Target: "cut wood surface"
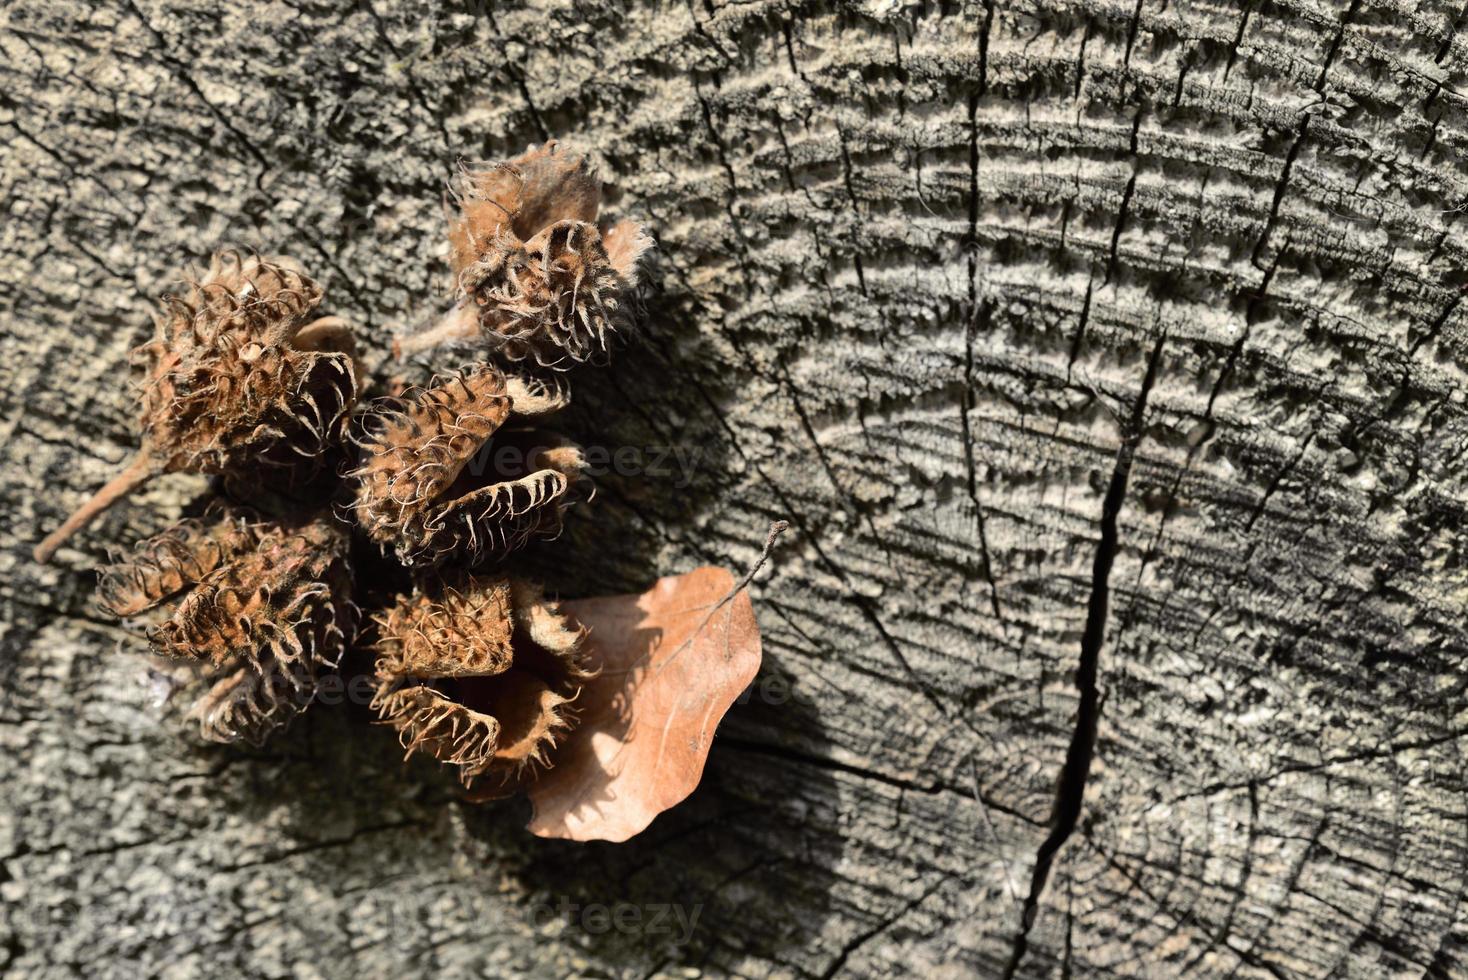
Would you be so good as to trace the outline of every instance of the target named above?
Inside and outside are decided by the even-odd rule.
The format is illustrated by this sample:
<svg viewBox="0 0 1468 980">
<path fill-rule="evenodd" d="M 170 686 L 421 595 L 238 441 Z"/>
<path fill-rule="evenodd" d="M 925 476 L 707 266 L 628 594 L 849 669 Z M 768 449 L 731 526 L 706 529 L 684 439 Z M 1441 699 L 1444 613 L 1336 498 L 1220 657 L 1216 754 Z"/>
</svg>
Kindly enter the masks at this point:
<svg viewBox="0 0 1468 980">
<path fill-rule="evenodd" d="M 0 8 L 0 380 L 0 966 L 17 976 L 586 976 L 1447 977 L 1468 975 L 1468 562 L 1462 530 L 1468 490 L 1468 258 L 1459 228 L 1468 185 L 1467 14 L 1450 2 L 777 2 L 546 0 L 523 4 L 14 0 Z M 151 299 L 221 244 L 294 255 L 328 290 L 322 312 L 357 324 L 367 370 L 383 382 L 390 343 L 450 307 L 443 185 L 461 159 L 500 159 L 554 135 L 591 151 L 608 183 L 604 213 L 643 219 L 658 237 L 643 331 L 605 366 L 577 369 L 563 429 L 603 459 L 598 495 L 523 564 L 564 597 L 630 592 L 700 565 L 747 568 L 773 519 L 792 522 L 751 590 L 764 639 L 762 674 L 721 726 L 699 790 L 625 845 L 541 841 L 523 831 L 528 804 L 465 805 L 450 775 L 402 752 L 347 686 L 260 749 L 200 744 L 142 638 L 96 612 L 91 595 L 105 550 L 159 530 L 205 494 L 204 479 L 170 475 L 120 503 L 39 567 L 30 549 L 132 453 L 128 350 L 149 337 Z"/>
</svg>

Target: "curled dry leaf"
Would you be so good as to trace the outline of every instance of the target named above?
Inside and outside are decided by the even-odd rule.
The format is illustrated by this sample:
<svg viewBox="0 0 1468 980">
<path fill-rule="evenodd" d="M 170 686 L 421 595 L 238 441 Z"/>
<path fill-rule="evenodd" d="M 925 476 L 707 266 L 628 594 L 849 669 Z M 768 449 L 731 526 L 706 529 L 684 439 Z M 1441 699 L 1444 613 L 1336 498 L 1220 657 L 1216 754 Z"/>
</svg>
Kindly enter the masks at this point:
<svg viewBox="0 0 1468 980">
<path fill-rule="evenodd" d="M 660 579 L 647 593 L 568 601 L 562 606 L 587 629 L 587 660 L 600 674 L 586 684 L 577 703 L 579 722 L 551 758 L 552 768 L 527 788 L 535 811 L 528 828 L 537 836 L 587 840 L 623 841 L 642 831 L 660 813 L 682 801 L 698 785 L 718 722 L 757 673 L 761 662 L 760 637 L 750 597 L 727 570 L 705 566 L 687 574 Z"/>
<path fill-rule="evenodd" d="M 187 282 L 184 293 L 164 295 L 153 340 L 132 352 L 133 362 L 143 370 L 139 418 L 141 445 L 134 460 L 35 548 L 34 559 L 45 563 L 61 543 L 121 497 L 161 473 L 181 471 L 220 474 L 240 468 L 281 467 L 321 456 L 338 438 L 357 393 L 352 339 L 347 325 L 337 317 L 310 318 L 323 297 L 319 285 L 284 259 L 278 262 L 221 251 L 201 280 Z"/>
<path fill-rule="evenodd" d="M 367 416 L 361 466 L 356 471 L 356 519 L 369 536 L 408 566 L 432 566 L 453 555 L 474 562 L 506 553 L 539 536 L 559 534 L 569 492 L 585 466 L 580 449 L 563 439 L 533 430 L 505 426 L 515 416 L 536 416 L 555 410 L 566 402 L 561 389 L 507 378 L 485 364 L 434 381 L 428 388 L 410 391 L 404 400 L 389 400 Z"/>
<path fill-rule="evenodd" d="M 625 219 L 609 226 L 597 225 L 602 187 L 584 157 L 568 153 L 553 140 L 511 160 L 485 168 L 462 170 L 453 189 L 458 211 L 450 220 L 451 264 L 462 299 L 435 328 L 400 340 L 397 347 L 399 357 L 454 340 L 476 340 L 511 361 L 532 359 L 542 367 L 559 367 L 586 360 L 608 349 L 611 337 L 631 323 L 632 291 L 637 287 L 639 259 L 653 243 L 639 223 Z"/>
</svg>

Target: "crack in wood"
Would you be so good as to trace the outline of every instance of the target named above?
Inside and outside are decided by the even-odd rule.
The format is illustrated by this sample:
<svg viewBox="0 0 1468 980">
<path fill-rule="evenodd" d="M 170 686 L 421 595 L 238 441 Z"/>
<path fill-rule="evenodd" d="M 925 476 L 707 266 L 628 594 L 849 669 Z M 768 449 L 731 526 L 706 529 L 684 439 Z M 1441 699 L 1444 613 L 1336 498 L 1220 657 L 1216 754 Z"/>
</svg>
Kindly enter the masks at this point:
<svg viewBox="0 0 1468 980">
<path fill-rule="evenodd" d="M 1110 575 L 1120 547 L 1118 521 L 1125 499 L 1133 461 L 1144 434 L 1147 399 L 1155 382 L 1167 336 L 1164 330 L 1154 344 L 1130 418 L 1125 423 L 1112 474 L 1102 506 L 1100 536 L 1093 563 L 1091 589 L 1075 680 L 1079 701 L 1071 742 L 1061 771 L 1051 817 L 1051 831 L 1038 848 L 1029 893 L 1024 902 L 1021 921 L 1003 977 L 1013 978 L 1028 948 L 1028 939 L 1055 857 L 1076 828 L 1083 806 L 1084 794 L 1094 756 L 1100 711 L 1099 660 L 1108 621 Z"/>
<path fill-rule="evenodd" d="M 885 931 L 902 918 L 921 905 L 944 884 L 952 878 L 952 874 L 945 874 L 936 882 L 923 891 L 918 897 L 907 903 L 891 915 L 885 918 L 869 929 L 857 935 L 842 948 L 829 966 L 821 975 L 821 980 L 831 980 L 846 964 L 852 955 L 868 942 Z"/>
<path fill-rule="evenodd" d="M 536 104 L 531 95 L 525 73 L 512 59 L 506 59 L 504 67 L 506 73 L 515 85 L 527 108 L 540 140 L 547 141 L 551 139 L 551 135 Z M 486 19 L 497 40 L 503 45 L 505 39 L 495 17 L 493 3 L 486 3 L 483 9 Z"/>
</svg>

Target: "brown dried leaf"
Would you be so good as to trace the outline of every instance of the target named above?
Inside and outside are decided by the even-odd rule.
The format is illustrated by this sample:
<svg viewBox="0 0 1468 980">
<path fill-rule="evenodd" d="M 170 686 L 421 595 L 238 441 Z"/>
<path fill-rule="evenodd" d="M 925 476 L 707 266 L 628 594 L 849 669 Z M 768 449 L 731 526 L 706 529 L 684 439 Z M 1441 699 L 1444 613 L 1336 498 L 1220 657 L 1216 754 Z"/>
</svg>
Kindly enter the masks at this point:
<svg viewBox="0 0 1468 980">
<path fill-rule="evenodd" d="M 698 784 L 717 724 L 755 676 L 761 663 L 760 637 L 750 597 L 743 588 L 734 595 L 735 578 L 723 568 L 703 567 L 684 575 L 662 578 L 648 592 L 564 602 L 561 606 L 590 631 L 585 647 L 588 663 L 601 673 L 587 683 L 575 705 L 580 720 L 552 758 L 552 768 L 527 789 L 535 813 L 527 828 L 538 836 L 585 840 L 624 841 L 645 829 L 658 814 L 684 800 Z"/>
</svg>

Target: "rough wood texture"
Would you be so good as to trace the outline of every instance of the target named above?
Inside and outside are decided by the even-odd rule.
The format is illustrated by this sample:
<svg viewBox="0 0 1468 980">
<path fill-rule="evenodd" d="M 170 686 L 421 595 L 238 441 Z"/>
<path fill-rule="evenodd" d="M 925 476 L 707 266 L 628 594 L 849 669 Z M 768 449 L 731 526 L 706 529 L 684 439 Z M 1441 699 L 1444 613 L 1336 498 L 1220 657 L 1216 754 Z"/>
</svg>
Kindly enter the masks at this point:
<svg viewBox="0 0 1468 980">
<path fill-rule="evenodd" d="M 4 700 L 0 715 L 0 961 L 18 974 L 356 976 L 513 971 L 629 976 L 693 968 L 754 976 L 1462 976 L 1468 968 L 1465 478 L 1465 248 L 1454 232 L 1465 197 L 1468 44 L 1459 3 L 1058 1 L 983 4 L 557 0 L 466 9 L 405 0 L 217 6 L 197 0 L 17 0 L 0 12 L 0 125 L 6 130 L 0 241 Z M 442 305 L 447 283 L 439 194 L 458 157 L 502 157 L 548 135 L 576 135 L 602 160 L 611 211 L 646 218 L 661 239 L 647 335 L 606 370 L 578 373 L 570 429 L 586 443 L 701 452 L 686 488 L 677 471 L 604 474 L 600 496 L 534 564 L 562 594 L 626 591 L 699 563 L 745 564 L 775 516 L 793 521 L 756 593 L 767 657 L 765 676 L 725 725 L 700 792 L 627 846 L 585 846 L 528 838 L 522 806 L 471 808 L 426 764 L 409 765 L 358 705 L 321 706 L 262 751 L 201 747 L 189 737 L 136 639 L 93 614 L 89 596 L 103 547 L 161 527 L 203 484 L 173 477 L 120 507 L 43 569 L 28 561 L 33 543 L 129 452 L 125 351 L 147 335 L 147 303 L 177 267 L 228 241 L 298 254 L 327 284 L 329 309 L 359 322 L 380 346 Z M 648 911 L 666 902 L 698 918 L 687 941 Z M 591 903 L 638 911 L 640 926 L 607 929 Z"/>
</svg>

